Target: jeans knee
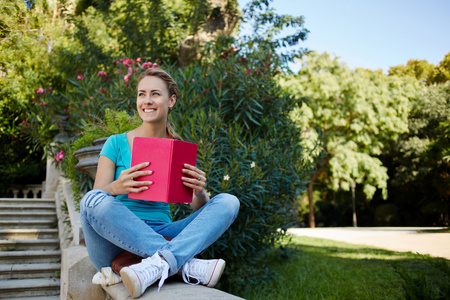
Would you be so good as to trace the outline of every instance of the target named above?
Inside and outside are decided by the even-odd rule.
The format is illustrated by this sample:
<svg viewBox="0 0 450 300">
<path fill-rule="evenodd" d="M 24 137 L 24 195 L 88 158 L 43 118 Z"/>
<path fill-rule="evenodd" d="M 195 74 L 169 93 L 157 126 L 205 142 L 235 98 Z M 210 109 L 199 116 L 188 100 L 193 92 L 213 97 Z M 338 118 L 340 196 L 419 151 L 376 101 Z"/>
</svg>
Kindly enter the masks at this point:
<svg viewBox="0 0 450 300">
<path fill-rule="evenodd" d="M 98 205 L 108 196 L 110 196 L 109 194 L 103 191 L 99 190 L 93 190 L 89 192 L 85 194 L 85 195 L 80 202 L 80 209 L 81 211 L 96 207 Z"/>
<path fill-rule="evenodd" d="M 225 193 L 224 193 L 217 195 L 215 198 L 223 205 L 223 209 L 229 213 L 233 218 L 236 218 L 238 214 L 240 206 L 240 202 L 239 199 L 235 196 L 231 194 Z"/>
</svg>

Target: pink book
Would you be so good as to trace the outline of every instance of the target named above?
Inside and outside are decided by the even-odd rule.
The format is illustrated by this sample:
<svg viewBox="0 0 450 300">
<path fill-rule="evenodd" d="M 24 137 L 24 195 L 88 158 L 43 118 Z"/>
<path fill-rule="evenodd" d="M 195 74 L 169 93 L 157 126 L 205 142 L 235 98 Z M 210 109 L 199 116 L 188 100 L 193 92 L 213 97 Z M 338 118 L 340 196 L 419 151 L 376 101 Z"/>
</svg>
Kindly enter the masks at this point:
<svg viewBox="0 0 450 300">
<path fill-rule="evenodd" d="M 128 197 L 133 199 L 162 202 L 179 203 L 187 203 L 192 202 L 193 190 L 183 185 L 181 178 L 183 175 L 182 170 L 185 163 L 196 166 L 197 145 L 192 143 L 171 139 L 139 137 L 134 137 L 133 142 L 131 162 L 131 167 L 143 162 L 150 162 L 149 166 L 140 170 L 152 170 L 154 174 L 137 178 L 138 181 L 151 181 L 154 183 L 148 187 L 150 189 L 137 193 L 129 193 Z"/>
</svg>

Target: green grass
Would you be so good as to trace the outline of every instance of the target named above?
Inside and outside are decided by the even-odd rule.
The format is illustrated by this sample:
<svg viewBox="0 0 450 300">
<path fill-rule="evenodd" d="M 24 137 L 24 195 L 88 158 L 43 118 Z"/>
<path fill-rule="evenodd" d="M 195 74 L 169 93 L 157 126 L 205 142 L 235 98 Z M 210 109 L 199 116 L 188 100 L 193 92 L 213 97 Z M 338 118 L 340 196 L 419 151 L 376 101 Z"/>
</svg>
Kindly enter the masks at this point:
<svg viewBox="0 0 450 300">
<path fill-rule="evenodd" d="M 308 237 L 293 237 L 291 246 L 283 249 L 292 255 L 282 256 L 279 250 L 270 255 L 266 261 L 267 265 L 277 271 L 279 275 L 270 282 L 236 293 L 240 296 L 247 299 L 353 299 L 450 299 L 450 269 L 448 260 L 433 258 L 410 253 L 397 252 L 364 246 Z"/>
</svg>

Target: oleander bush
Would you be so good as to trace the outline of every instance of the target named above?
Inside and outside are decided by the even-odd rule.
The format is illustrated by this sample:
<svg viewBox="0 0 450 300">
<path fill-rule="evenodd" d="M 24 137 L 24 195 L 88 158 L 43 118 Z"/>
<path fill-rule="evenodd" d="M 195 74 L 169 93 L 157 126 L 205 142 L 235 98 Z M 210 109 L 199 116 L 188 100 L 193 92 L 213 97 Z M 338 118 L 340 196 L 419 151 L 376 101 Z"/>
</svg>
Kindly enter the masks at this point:
<svg viewBox="0 0 450 300">
<path fill-rule="evenodd" d="M 296 195 L 304 191 L 305 181 L 311 170 L 310 163 L 301 159 L 296 127 L 289 117 L 289 112 L 299 103 L 282 89 L 276 79 L 279 63 L 275 55 L 253 49 L 242 50 L 235 47 L 221 47 L 217 45 L 205 48 L 205 54 L 201 60 L 183 69 L 167 65 L 162 67 L 172 75 L 179 86 L 181 96 L 169 118 L 176 131 L 187 141 L 198 144 L 198 167 L 205 171 L 208 179 L 206 188 L 212 197 L 222 192 L 234 194 L 240 199 L 241 204 L 239 216 L 229 230 L 214 244 L 203 253 L 203 257 L 223 257 L 227 262 L 226 274 L 220 284 L 221 288 L 231 291 L 248 284 L 256 284 L 270 277 L 271 271 L 266 269 L 262 261 L 267 250 L 280 242 L 289 227 L 295 224 L 297 211 L 294 207 Z M 74 168 L 75 162 L 72 153 L 79 148 L 89 145 L 95 137 L 127 131 L 135 113 L 136 86 L 138 74 L 146 68 L 157 65 L 137 59 L 124 58 L 115 63 L 115 71 L 107 74 L 103 70 L 74 74 L 71 92 L 59 93 L 43 88 L 37 92 L 35 101 L 31 104 L 32 116 L 25 124 L 32 134 L 47 138 L 59 130 L 76 136 L 68 143 L 53 148 L 54 154 L 66 153 L 65 158 L 59 161 L 65 166 L 66 173 L 73 181 L 76 190 L 88 191 L 93 182 Z M 191 213 L 187 204 L 172 205 L 174 219 L 182 218 Z"/>
</svg>

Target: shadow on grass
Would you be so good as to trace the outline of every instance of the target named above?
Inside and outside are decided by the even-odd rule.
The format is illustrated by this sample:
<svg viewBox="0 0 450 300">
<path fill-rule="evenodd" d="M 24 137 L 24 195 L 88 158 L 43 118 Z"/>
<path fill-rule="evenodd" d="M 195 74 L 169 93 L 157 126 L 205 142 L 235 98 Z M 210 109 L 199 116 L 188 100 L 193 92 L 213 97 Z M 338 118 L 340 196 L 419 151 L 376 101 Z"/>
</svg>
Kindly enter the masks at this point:
<svg viewBox="0 0 450 300">
<path fill-rule="evenodd" d="M 237 294 L 248 299 L 450 299 L 450 278 L 449 261 L 444 259 L 410 253 L 398 252 L 376 248 L 308 237 L 294 237 L 291 244 L 276 250 L 268 256 L 265 261 L 268 267 L 276 271 L 278 275 L 272 280 L 266 284 Z"/>
<path fill-rule="evenodd" d="M 445 227 L 447 228 L 435 229 L 418 230 L 416 231 L 419 233 L 450 233 L 450 227 Z"/>
</svg>

